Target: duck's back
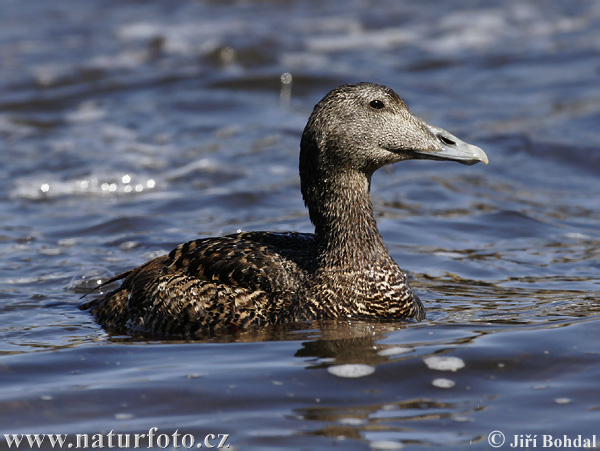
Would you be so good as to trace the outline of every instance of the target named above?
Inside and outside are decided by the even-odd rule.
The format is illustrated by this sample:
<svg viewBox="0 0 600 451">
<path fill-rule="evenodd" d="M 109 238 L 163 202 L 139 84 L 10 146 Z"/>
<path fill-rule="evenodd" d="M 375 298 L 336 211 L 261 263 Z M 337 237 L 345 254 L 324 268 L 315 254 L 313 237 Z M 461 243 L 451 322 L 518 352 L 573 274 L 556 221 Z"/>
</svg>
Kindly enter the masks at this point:
<svg viewBox="0 0 600 451">
<path fill-rule="evenodd" d="M 164 336 L 193 336 L 220 329 L 233 329 L 250 325 L 270 324 L 303 319 L 300 298 L 306 294 L 306 283 L 316 264 L 316 248 L 314 235 L 297 233 L 246 232 L 217 238 L 200 239 L 182 244 L 167 255 L 159 257 L 133 270 L 123 274 L 124 280 L 120 288 L 88 304 L 100 323 L 109 328 L 138 330 Z"/>
</svg>

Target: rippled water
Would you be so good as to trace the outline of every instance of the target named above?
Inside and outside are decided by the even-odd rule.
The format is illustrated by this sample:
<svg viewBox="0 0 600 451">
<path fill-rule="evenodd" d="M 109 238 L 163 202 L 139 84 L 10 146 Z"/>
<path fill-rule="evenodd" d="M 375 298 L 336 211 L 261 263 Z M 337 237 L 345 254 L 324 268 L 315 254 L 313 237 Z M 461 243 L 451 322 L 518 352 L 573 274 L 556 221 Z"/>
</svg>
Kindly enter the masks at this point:
<svg viewBox="0 0 600 451">
<path fill-rule="evenodd" d="M 556 437 L 599 434 L 600 402 L 600 262 L 600 3 L 581 0 L 401 2 L 233 1 L 153 2 L 5 0 L 0 17 L 0 175 L 4 188 L 0 192 L 0 433 L 146 433 L 155 426 L 163 433 L 193 434 L 199 442 L 208 434 L 226 434 L 233 449 L 386 449 L 438 447 L 490 449 L 491 431 L 503 431 L 508 443 L 521 433 Z M 187 343 L 108 335 L 78 308 L 82 276 L 117 274 L 190 239 L 244 230 L 312 230 L 300 196 L 297 169 L 299 135 L 314 104 L 332 87 L 357 80 L 385 83 L 401 94 L 416 114 L 487 150 L 491 165 L 466 166 L 432 161 L 406 162 L 380 170 L 373 179 L 373 199 L 380 229 L 394 258 L 408 271 L 427 308 L 428 320 L 415 324 L 344 322 L 304 323 Z"/>
</svg>

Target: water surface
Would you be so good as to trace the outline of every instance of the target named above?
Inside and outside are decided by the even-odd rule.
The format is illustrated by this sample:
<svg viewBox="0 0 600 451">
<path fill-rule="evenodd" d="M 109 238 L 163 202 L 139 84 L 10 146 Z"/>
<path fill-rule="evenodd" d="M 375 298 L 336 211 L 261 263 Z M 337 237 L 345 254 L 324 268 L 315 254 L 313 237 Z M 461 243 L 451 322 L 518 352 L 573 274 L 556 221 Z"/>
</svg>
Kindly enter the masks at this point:
<svg viewBox="0 0 600 451">
<path fill-rule="evenodd" d="M 142 434 L 157 426 L 159 433 L 193 434 L 199 442 L 208 434 L 226 434 L 233 449 L 424 449 L 431 447 L 490 449 L 488 434 L 499 429 L 509 442 L 517 434 L 590 435 L 599 434 L 600 220 L 600 84 L 600 3 L 585 1 L 495 1 L 349 2 L 285 1 L 57 2 L 5 0 L 0 18 L 0 173 L 4 188 L 0 192 L 0 433 Z M 312 230 L 299 191 L 297 167 L 299 137 L 315 102 L 336 85 L 358 81 L 382 82 L 396 90 L 416 114 L 485 149 L 491 165 L 464 166 L 445 162 L 411 161 L 382 169 L 373 178 L 373 200 L 383 238 L 427 306 L 427 320 L 420 323 L 317 322 L 254 330 L 192 342 L 178 342 L 108 334 L 78 308 L 82 276 L 117 274 L 191 239 L 246 230 Z"/>
</svg>

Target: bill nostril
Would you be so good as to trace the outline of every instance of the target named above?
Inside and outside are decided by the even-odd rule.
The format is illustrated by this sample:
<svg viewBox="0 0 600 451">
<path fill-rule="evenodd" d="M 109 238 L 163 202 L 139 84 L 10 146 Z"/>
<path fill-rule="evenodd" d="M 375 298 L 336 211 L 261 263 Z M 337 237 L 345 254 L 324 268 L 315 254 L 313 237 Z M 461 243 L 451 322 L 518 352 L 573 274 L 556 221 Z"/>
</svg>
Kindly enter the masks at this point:
<svg viewBox="0 0 600 451">
<path fill-rule="evenodd" d="M 456 145 L 456 142 L 442 135 L 438 135 L 438 137 L 442 143 L 453 146 Z"/>
</svg>

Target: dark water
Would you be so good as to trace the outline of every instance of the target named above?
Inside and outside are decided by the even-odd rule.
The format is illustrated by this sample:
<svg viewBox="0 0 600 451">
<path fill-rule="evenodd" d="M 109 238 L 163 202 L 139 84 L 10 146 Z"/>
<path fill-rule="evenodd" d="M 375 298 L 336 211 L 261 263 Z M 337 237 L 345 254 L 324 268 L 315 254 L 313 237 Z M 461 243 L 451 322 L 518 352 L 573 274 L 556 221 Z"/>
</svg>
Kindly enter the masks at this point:
<svg viewBox="0 0 600 451">
<path fill-rule="evenodd" d="M 157 426 L 159 434 L 192 434 L 200 445 L 207 434 L 227 434 L 232 449 L 423 449 L 434 446 L 456 449 L 491 449 L 487 435 L 498 429 L 510 443 L 517 434 L 538 434 L 537 448 L 542 447 L 542 434 L 600 439 L 600 179 L 600 2 L 580 0 L 367 2 L 271 1 L 2 1 L 0 5 L 0 256 L 0 433 L 143 434 Z M 190 343 L 107 335 L 79 305 L 81 276 L 116 274 L 195 237 L 220 235 L 241 229 L 312 231 L 299 192 L 297 165 L 299 136 L 313 105 L 332 87 L 357 80 L 385 83 L 401 94 L 416 114 L 487 150 L 491 165 L 466 166 L 432 161 L 405 162 L 379 171 L 373 180 L 373 197 L 381 232 L 394 258 L 408 271 L 427 308 L 428 319 L 415 325 L 335 322 L 299 324 Z M 0 449 L 9 447 L 0 435 Z"/>
</svg>

